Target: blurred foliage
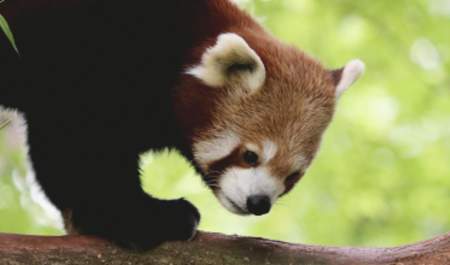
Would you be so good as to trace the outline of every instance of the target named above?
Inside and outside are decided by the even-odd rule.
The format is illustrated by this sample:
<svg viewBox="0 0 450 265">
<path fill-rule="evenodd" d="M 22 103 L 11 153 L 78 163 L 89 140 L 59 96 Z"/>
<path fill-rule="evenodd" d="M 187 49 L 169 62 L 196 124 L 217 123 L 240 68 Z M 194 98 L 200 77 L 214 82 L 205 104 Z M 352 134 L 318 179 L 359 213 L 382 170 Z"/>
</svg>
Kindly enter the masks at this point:
<svg viewBox="0 0 450 265">
<path fill-rule="evenodd" d="M 325 135 L 321 151 L 304 179 L 291 193 L 280 201 L 269 215 L 261 217 L 241 217 L 232 215 L 224 210 L 185 161 L 174 153 L 164 152 L 158 155 L 146 155 L 142 163 L 144 188 L 153 194 L 165 198 L 187 197 L 199 207 L 203 217 L 200 229 L 259 236 L 295 242 L 342 245 L 394 245 L 424 239 L 450 230 L 450 30 L 450 0 L 400 0 L 396 1 L 342 0 L 259 0 L 249 1 L 241 0 L 240 3 L 280 38 L 299 47 L 317 58 L 331 68 L 338 68 L 354 57 L 362 58 L 367 64 L 367 73 L 340 101 L 335 119 Z M 12 169 L 0 171 L 0 231 L 34 233 L 59 233 L 47 222 L 36 223 L 39 217 L 29 204 L 24 204 L 10 177 Z"/>
</svg>

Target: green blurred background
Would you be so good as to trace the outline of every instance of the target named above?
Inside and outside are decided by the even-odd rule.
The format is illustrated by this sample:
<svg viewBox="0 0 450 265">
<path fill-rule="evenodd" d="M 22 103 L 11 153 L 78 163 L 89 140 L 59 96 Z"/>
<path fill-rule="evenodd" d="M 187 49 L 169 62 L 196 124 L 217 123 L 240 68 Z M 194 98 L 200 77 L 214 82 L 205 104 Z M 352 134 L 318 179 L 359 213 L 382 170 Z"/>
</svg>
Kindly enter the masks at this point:
<svg viewBox="0 0 450 265">
<path fill-rule="evenodd" d="M 365 76 L 341 98 L 335 119 L 325 136 L 321 151 L 306 176 L 294 190 L 277 204 L 269 215 L 261 217 L 238 217 L 225 211 L 184 160 L 175 153 L 149 154 L 142 160 L 144 188 L 159 197 L 168 198 L 187 197 L 199 207 L 203 217 L 200 229 L 236 234 L 260 236 L 294 242 L 337 245 L 388 246 L 421 240 L 450 230 L 450 0 L 255 0 L 241 1 L 240 4 L 254 15 L 278 37 L 303 49 L 331 68 L 338 68 L 354 57 L 362 58 L 368 67 Z M 0 232 L 12 232 L 34 234 L 62 234 L 52 213 L 33 202 L 38 199 L 32 189 L 27 188 L 22 155 L 0 144 Z"/>
</svg>

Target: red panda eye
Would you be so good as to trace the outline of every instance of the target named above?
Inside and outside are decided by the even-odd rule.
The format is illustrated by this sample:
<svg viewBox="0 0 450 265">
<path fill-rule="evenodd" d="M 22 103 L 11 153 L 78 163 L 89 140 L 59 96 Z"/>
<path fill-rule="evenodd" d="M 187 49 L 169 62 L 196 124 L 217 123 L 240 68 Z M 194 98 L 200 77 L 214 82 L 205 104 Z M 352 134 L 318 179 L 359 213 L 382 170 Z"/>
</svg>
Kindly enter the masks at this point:
<svg viewBox="0 0 450 265">
<path fill-rule="evenodd" d="M 249 151 L 245 151 L 243 154 L 243 158 L 244 162 L 248 164 L 249 165 L 253 166 L 257 164 L 259 158 L 257 154 L 255 152 Z"/>
</svg>

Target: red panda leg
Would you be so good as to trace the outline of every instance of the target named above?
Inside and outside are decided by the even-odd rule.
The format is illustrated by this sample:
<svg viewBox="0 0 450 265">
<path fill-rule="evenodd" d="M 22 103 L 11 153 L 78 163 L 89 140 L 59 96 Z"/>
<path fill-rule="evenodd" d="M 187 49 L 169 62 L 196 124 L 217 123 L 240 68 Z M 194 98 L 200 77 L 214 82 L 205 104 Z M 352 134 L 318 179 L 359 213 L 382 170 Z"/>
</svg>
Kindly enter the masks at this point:
<svg viewBox="0 0 450 265">
<path fill-rule="evenodd" d="M 193 237 L 200 219 L 199 213 L 193 205 L 185 200 L 160 200 L 150 196 L 144 192 L 140 186 L 138 175 L 138 169 L 135 147 L 128 151 L 123 151 L 132 146 L 130 142 L 123 141 L 123 147 L 119 141 L 114 147 L 123 152 L 105 152 L 107 145 L 103 146 L 97 141 L 97 146 L 93 143 L 89 143 L 80 149 L 89 151 L 79 157 L 76 144 L 68 147 L 70 141 L 63 147 L 73 151 L 65 157 L 58 155 L 64 150 L 58 150 L 59 145 L 49 145 L 47 141 L 40 141 L 31 134 L 31 154 L 39 181 L 52 202 L 61 210 L 66 212 L 66 229 L 73 233 L 97 236 L 110 240 L 122 246 L 139 249 L 148 249 L 168 240 L 187 240 Z M 67 216 L 71 219 L 69 223 Z"/>
<path fill-rule="evenodd" d="M 197 226 L 200 220 L 200 215 L 197 209 L 189 202 L 183 199 L 166 201 L 148 197 L 137 203 L 120 206 L 114 211 L 105 211 L 96 207 L 85 207 L 78 209 L 72 209 L 72 223 L 77 233 L 99 236 L 110 240 L 123 247 L 143 250 L 155 247 L 165 241 L 191 240 L 195 235 Z"/>
</svg>

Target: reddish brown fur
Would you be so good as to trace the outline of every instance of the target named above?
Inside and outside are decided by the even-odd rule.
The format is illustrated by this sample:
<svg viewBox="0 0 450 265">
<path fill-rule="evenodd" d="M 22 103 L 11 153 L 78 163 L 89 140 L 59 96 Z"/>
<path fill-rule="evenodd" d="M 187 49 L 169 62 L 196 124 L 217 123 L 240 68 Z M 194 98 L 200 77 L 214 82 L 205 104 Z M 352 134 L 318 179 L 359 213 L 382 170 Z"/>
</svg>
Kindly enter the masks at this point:
<svg viewBox="0 0 450 265">
<path fill-rule="evenodd" d="M 203 41 L 193 49 L 186 67 L 198 64 L 204 51 L 215 44 L 217 36 L 221 33 L 230 32 L 236 33 L 245 39 L 261 58 L 266 68 L 267 78 L 264 87 L 254 95 L 243 97 L 232 96 L 237 87 L 212 88 L 208 87 L 192 76 L 184 75 L 179 82 L 182 86 L 176 96 L 177 103 L 177 112 L 191 144 L 195 141 L 206 139 L 211 134 L 211 130 L 217 130 L 231 128 L 243 137 L 242 142 L 259 144 L 267 139 L 275 141 L 279 149 L 276 155 L 269 163 L 270 170 L 273 175 L 283 179 L 293 172 L 292 164 L 295 157 L 301 155 L 306 159 L 306 167 L 312 160 L 319 146 L 321 135 L 331 119 L 334 111 L 335 99 L 335 82 L 333 73 L 326 70 L 316 61 L 294 47 L 281 43 L 255 22 L 246 14 L 227 1 L 210 1 L 214 23 L 211 23 L 209 38 Z M 242 166 L 237 159 L 233 165 Z"/>
<path fill-rule="evenodd" d="M 16 0 L 7 2 L 2 11 L 10 22 L 21 54 L 20 60 L 6 41 L 1 53 L 7 55 L 5 71 L 6 83 L 10 84 L 0 103 L 26 110 L 33 131 L 30 135 L 31 151 L 40 182 L 51 200 L 61 209 L 72 209 L 66 215 L 66 220 L 73 219 L 77 231 L 105 237 L 124 244 L 148 247 L 166 240 L 191 238 L 199 217 L 197 209 L 184 200 L 162 201 L 144 195 L 136 177 L 136 154 L 147 149 L 177 148 L 194 164 L 210 186 L 221 188 L 216 193 L 224 206 L 237 213 L 251 212 L 247 204 L 250 197 L 256 195 L 268 196 L 271 203 L 282 193 L 290 189 L 311 161 L 319 145 L 321 136 L 334 111 L 336 77 L 314 60 L 292 47 L 279 42 L 248 16 L 227 0 L 173 0 L 152 2 L 153 8 L 147 11 L 145 1 L 137 1 L 125 6 L 123 1 L 101 0 Z M 241 156 L 248 147 L 262 159 L 255 169 L 248 169 Z M 212 55 L 224 53 L 223 58 L 204 55 L 206 50 L 217 43 L 220 34 L 229 32 Z M 227 172 L 208 180 L 208 169 Z M 228 66 L 239 66 L 239 59 L 251 59 L 230 72 Z M 349 67 L 350 74 L 342 86 L 343 91 L 354 74 Z M 167 16 L 163 25 L 154 13 Z M 68 150 L 69 159 L 56 155 Z M 82 174 L 82 168 L 89 168 L 91 175 Z M 21 92 L 33 92 L 30 97 L 23 97 Z M 191 70 L 189 74 L 181 73 L 182 68 Z M 121 124 L 113 132 L 107 128 Z M 39 105 L 43 101 L 48 103 L 44 109 Z M 57 109 L 58 115 L 47 115 Z M 235 58 L 225 58 L 234 52 Z M 111 185 L 104 189 L 105 180 Z M 62 179 L 60 172 L 68 173 Z M 143 234 L 144 227 L 151 229 Z M 100 109 L 97 102 L 104 103 Z"/>
</svg>

